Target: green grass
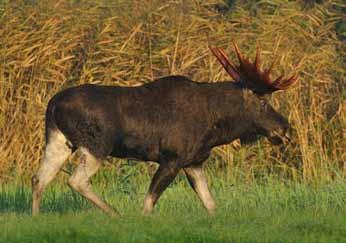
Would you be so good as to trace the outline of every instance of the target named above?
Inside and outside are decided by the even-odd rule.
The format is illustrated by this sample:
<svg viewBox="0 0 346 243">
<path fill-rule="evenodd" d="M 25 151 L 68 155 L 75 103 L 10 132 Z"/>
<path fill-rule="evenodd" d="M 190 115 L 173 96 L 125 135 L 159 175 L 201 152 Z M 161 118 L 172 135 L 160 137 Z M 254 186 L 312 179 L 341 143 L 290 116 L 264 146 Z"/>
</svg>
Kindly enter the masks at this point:
<svg viewBox="0 0 346 243">
<path fill-rule="evenodd" d="M 93 183 L 97 191 L 110 203 L 121 211 L 123 217 L 118 219 L 111 219 L 92 206 L 64 185 L 55 182 L 44 194 L 41 216 L 32 218 L 30 214 L 30 188 L 23 186 L 3 186 L 0 190 L 0 242 L 143 242 L 346 242 L 346 185 L 344 181 L 334 182 L 328 185 L 306 185 L 295 183 L 287 183 L 277 180 L 270 180 L 262 184 L 245 184 L 235 185 L 227 184 L 224 179 L 213 178 L 211 187 L 218 205 L 218 210 L 215 216 L 209 217 L 182 176 L 170 187 L 165 192 L 151 216 L 141 216 L 142 202 L 149 182 L 148 178 L 139 180 L 134 177 L 129 179 L 123 180 L 116 178 L 101 188 L 101 183 Z"/>
</svg>

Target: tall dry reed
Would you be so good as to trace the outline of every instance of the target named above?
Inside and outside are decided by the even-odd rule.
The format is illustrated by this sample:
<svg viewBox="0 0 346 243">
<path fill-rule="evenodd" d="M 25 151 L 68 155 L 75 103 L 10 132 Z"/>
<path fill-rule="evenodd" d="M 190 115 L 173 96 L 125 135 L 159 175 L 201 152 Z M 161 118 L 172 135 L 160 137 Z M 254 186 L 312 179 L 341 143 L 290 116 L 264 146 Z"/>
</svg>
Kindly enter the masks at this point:
<svg viewBox="0 0 346 243">
<path fill-rule="evenodd" d="M 286 148 L 272 146 L 264 140 L 251 146 L 223 146 L 215 149 L 210 159 L 210 168 L 217 173 L 222 170 L 228 175 L 236 175 L 248 181 L 272 175 L 306 181 L 328 181 L 336 177 L 345 176 L 345 119 L 343 101 L 343 90 L 345 74 L 342 57 L 345 45 L 336 33 L 336 26 L 343 19 L 342 12 L 345 7 L 340 0 L 329 1 L 307 7 L 301 2 L 279 0 L 267 1 L 242 1 L 228 5 L 220 1 L 160 1 L 156 0 L 136 1 L 55 1 L 51 0 L 33 1 L 2 1 L 0 11 L 0 181 L 11 181 L 20 178 L 27 179 L 37 169 L 44 144 L 44 113 L 48 100 L 58 91 L 71 86 L 86 83 L 132 86 L 143 84 L 161 76 L 176 74 L 185 75 L 196 81 L 207 81 L 212 82 L 230 80 L 208 49 L 208 44 L 223 47 L 233 59 L 231 40 L 236 41 L 245 54 L 253 57 L 257 46 L 261 46 L 263 65 L 268 66 L 274 58 L 276 62 L 274 75 L 278 75 L 285 70 L 286 74 L 298 73 L 300 81 L 294 88 L 284 93 L 275 94 L 270 102 L 288 118 L 297 132 L 292 145 Z M 122 162 L 113 160 L 119 170 Z"/>
</svg>

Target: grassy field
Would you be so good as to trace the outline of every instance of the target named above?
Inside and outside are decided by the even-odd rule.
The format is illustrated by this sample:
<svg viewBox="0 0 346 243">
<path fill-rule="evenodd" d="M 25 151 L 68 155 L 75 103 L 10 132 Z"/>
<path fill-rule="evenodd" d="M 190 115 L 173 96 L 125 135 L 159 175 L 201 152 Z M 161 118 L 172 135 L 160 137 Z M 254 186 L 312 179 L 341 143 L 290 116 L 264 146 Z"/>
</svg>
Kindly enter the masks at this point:
<svg viewBox="0 0 346 243">
<path fill-rule="evenodd" d="M 121 211 L 122 215 L 121 219 L 112 219 L 103 214 L 59 182 L 54 184 L 44 195 L 43 208 L 43 214 L 33 219 L 30 214 L 30 205 L 31 197 L 29 188 L 25 186 L 5 186 L 0 189 L 0 242 L 101 242 L 329 242 L 346 242 L 346 183 L 342 181 L 336 181 L 331 184 L 314 186 L 280 181 L 273 179 L 261 184 L 247 184 L 233 185 L 224 178 L 215 178 L 211 180 L 212 190 L 219 207 L 217 213 L 212 217 L 208 216 L 195 195 L 189 187 L 185 178 L 181 177 L 164 193 L 152 216 L 141 216 L 142 203 L 147 187 L 150 178 L 138 180 L 135 176 L 123 180 L 116 177 L 105 187 L 94 181 L 97 191 L 107 199 L 110 203 Z"/>
</svg>

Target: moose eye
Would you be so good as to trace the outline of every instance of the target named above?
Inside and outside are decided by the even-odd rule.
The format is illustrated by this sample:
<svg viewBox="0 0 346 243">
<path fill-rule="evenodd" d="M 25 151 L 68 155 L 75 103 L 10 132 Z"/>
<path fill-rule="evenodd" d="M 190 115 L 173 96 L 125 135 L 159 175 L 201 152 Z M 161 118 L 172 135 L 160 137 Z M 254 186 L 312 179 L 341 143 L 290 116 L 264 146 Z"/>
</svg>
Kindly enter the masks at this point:
<svg viewBox="0 0 346 243">
<path fill-rule="evenodd" d="M 266 106 L 266 102 L 264 100 L 260 100 L 261 106 L 264 107 Z"/>
<path fill-rule="evenodd" d="M 267 109 L 267 105 L 268 105 L 266 101 L 264 100 L 260 100 L 261 107 L 264 109 Z"/>
</svg>

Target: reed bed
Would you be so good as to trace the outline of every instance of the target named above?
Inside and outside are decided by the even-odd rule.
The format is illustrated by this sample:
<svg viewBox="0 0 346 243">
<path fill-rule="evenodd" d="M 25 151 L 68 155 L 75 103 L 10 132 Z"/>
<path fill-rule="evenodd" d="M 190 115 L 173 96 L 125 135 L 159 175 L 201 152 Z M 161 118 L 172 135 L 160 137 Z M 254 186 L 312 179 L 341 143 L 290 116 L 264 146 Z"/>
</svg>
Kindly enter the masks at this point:
<svg viewBox="0 0 346 243">
<path fill-rule="evenodd" d="M 345 77 L 345 35 L 339 28 L 344 22 L 343 12 L 346 7 L 342 0 L 332 0 L 308 5 L 303 1 L 266 0 L 262 1 L 167 1 L 149 0 L 141 1 L 101 0 L 93 1 L 13 0 L 0 3 L 0 181 L 7 182 L 22 180 L 26 182 L 38 167 L 44 143 L 44 112 L 49 99 L 58 91 L 68 87 L 86 83 L 110 85 L 136 86 L 166 75 L 177 74 L 184 75 L 196 81 L 220 82 L 230 80 L 208 49 L 208 44 L 221 47 L 235 60 L 231 45 L 233 39 L 245 54 L 254 57 L 257 46 L 261 46 L 263 65 L 268 67 L 275 58 L 274 76 L 284 72 L 288 75 L 297 73 L 300 81 L 294 88 L 286 92 L 273 95 L 271 102 L 275 108 L 288 117 L 296 132 L 293 143 L 287 147 L 274 147 L 264 140 L 250 146 L 233 144 L 216 148 L 208 162 L 208 168 L 212 173 L 234 178 L 234 183 L 241 181 L 252 182 L 274 176 L 285 179 L 308 182 L 327 182 L 337 178 L 344 178 L 346 174 L 344 81 Z M 128 161 L 112 159 L 105 170 L 116 168 L 117 173 L 128 173 L 133 170 Z M 138 165 L 134 170 L 147 171 L 147 165 Z M 73 163 L 66 166 L 67 171 Z"/>
</svg>

